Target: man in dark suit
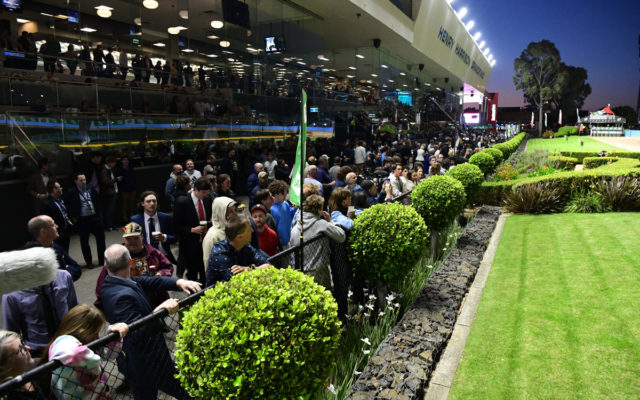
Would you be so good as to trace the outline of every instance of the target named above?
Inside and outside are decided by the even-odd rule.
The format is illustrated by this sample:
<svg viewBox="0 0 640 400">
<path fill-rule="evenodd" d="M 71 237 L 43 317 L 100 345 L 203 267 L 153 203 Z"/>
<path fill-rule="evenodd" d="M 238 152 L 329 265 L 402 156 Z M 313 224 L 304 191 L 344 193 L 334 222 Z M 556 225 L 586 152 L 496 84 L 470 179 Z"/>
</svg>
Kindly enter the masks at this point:
<svg viewBox="0 0 640 400">
<path fill-rule="evenodd" d="M 58 181 L 51 179 L 48 183 L 46 189 L 48 196 L 47 198 L 43 200 L 40 206 L 40 214 L 47 215 L 52 218 L 58 227 L 57 231 L 59 236 L 55 241 L 59 245 L 68 253 L 69 249 L 71 231 L 73 224 L 66 205 L 62 198 L 62 187 Z"/>
<path fill-rule="evenodd" d="M 85 175 L 80 172 L 74 173 L 74 181 L 75 185 L 69 189 L 66 195 L 66 202 L 68 206 L 68 210 L 73 222 L 77 227 L 79 233 L 82 253 L 87 267 L 91 268 L 92 264 L 92 256 L 89 244 L 89 234 L 93 234 L 96 240 L 99 266 L 104 263 L 105 238 L 100 211 L 101 210 L 99 197 L 95 189 L 91 184 L 87 184 Z"/>
<path fill-rule="evenodd" d="M 28 183 L 28 191 L 30 196 L 34 202 L 33 204 L 35 213 L 38 213 L 41 203 L 47 196 L 46 186 L 50 180 L 54 179 L 53 175 L 49 170 L 49 161 L 45 158 L 41 158 L 38 162 L 38 171 L 31 176 Z"/>
<path fill-rule="evenodd" d="M 186 266 L 188 279 L 196 280 L 204 284 L 206 279 L 203 261 L 203 256 L 202 241 L 207 230 L 208 223 L 211 219 L 212 203 L 211 199 L 206 196 L 212 189 L 210 181 L 206 178 L 199 178 L 194 183 L 192 193 L 188 196 L 182 196 L 176 199 L 174 207 L 174 221 L 179 237 L 179 257 L 178 262 Z"/>
<path fill-rule="evenodd" d="M 153 276 L 131 277 L 129 262 L 131 258 L 128 249 L 118 243 L 107 248 L 105 266 L 109 272 L 103 283 L 100 291 L 106 318 L 111 323 L 123 322 L 129 324 L 162 309 L 167 309 L 171 315 L 179 310 L 177 299 L 168 299 L 153 309 L 146 297 L 145 291 L 170 290 L 174 291 L 181 290 L 189 294 L 201 290 L 201 285 L 197 282 L 167 277 Z M 171 358 L 162 333 L 161 321 L 158 319 L 142 328 L 132 331 L 124 338 L 123 349 L 117 360 L 119 370 L 128 380 L 134 400 L 147 400 L 156 399 L 160 390 L 178 399 L 190 399 L 175 377 L 176 371 L 175 365 Z"/>
<path fill-rule="evenodd" d="M 131 216 L 131 222 L 135 222 L 142 227 L 142 232 L 143 242 L 151 245 L 162 252 L 172 264 L 178 264 L 170 248 L 171 244 L 176 243 L 178 239 L 174 227 L 173 218 L 168 214 L 157 211 L 157 194 L 152 191 L 146 191 L 141 194 L 139 204 L 142 211 L 141 213 Z"/>
</svg>

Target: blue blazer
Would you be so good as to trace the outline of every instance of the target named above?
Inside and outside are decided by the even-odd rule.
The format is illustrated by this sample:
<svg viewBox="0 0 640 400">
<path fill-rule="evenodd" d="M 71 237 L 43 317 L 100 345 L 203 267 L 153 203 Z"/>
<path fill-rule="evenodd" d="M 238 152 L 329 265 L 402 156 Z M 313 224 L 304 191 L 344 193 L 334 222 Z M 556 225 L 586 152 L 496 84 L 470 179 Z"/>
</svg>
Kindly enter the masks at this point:
<svg viewBox="0 0 640 400">
<path fill-rule="evenodd" d="M 144 291 L 180 290 L 176 285 L 177 279 L 168 277 L 147 277 L 143 276 L 126 279 L 108 275 L 103 282 L 100 292 L 106 318 L 111 324 L 122 322 L 129 324 L 152 313 L 153 309 L 146 297 Z M 161 324 L 158 320 L 137 330 L 130 332 L 123 340 L 123 351 L 118 357 L 118 366 L 121 372 L 129 379 L 157 380 L 161 373 L 168 371 L 173 371 L 173 365 L 162 333 Z"/>
<path fill-rule="evenodd" d="M 170 248 L 172 243 L 177 243 L 178 239 L 175 230 L 172 217 L 168 214 L 158 211 L 157 213 L 162 233 L 163 233 L 167 236 L 167 240 L 161 244 L 162 248 L 167 251 L 167 259 L 174 264 L 178 264 Z M 146 230 L 147 228 L 144 217 L 144 213 L 140 213 L 132 216 L 130 221 L 138 224 L 142 227 L 143 243 L 151 244 L 147 242 L 147 234 Z"/>
</svg>

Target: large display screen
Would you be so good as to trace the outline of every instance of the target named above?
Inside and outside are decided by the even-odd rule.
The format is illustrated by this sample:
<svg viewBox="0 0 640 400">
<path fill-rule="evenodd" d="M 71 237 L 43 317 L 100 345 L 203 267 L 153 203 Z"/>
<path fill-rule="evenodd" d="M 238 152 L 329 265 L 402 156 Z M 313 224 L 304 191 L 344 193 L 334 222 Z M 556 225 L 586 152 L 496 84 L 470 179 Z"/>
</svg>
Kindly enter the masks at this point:
<svg viewBox="0 0 640 400">
<path fill-rule="evenodd" d="M 284 41 L 284 37 L 278 36 L 269 36 L 265 37 L 265 52 L 269 53 L 274 52 L 282 52 L 285 50 Z"/>
<path fill-rule="evenodd" d="M 468 113 L 464 113 L 464 120 L 466 124 L 479 124 L 480 122 L 480 113 L 478 112 L 472 112 Z"/>
<path fill-rule="evenodd" d="M 0 6 L 1 5 L 3 9 L 10 11 L 21 11 L 22 9 L 22 0 L 1 0 Z"/>
</svg>

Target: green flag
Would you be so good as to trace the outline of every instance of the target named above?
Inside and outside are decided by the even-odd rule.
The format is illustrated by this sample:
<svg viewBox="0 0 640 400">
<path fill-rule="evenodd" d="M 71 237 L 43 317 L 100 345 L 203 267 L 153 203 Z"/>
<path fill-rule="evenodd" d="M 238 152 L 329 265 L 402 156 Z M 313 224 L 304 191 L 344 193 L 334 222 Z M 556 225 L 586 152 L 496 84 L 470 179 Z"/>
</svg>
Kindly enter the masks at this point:
<svg viewBox="0 0 640 400">
<path fill-rule="evenodd" d="M 306 112 L 307 94 L 303 89 L 302 91 L 301 118 L 299 136 L 295 161 L 292 173 L 292 177 L 289 195 L 289 199 L 291 203 L 302 207 L 301 190 L 303 182 L 303 175 L 305 166 L 306 154 L 306 139 L 307 117 Z"/>
</svg>

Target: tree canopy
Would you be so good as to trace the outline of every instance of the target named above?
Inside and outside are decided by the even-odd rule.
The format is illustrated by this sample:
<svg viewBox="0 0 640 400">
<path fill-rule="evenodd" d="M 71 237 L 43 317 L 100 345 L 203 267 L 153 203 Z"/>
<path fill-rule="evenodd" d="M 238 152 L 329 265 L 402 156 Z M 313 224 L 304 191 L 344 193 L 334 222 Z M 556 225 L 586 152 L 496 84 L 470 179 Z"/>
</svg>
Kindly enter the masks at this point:
<svg viewBox="0 0 640 400">
<path fill-rule="evenodd" d="M 515 73 L 513 80 L 516 89 L 522 91 L 526 103 L 534 106 L 539 110 L 538 130 L 541 135 L 543 122 L 543 109 L 547 108 L 556 110 L 565 109 L 565 112 L 582 107 L 586 98 L 591 92 L 591 88 L 587 82 L 587 72 L 584 68 L 567 65 L 562 62 L 560 53 L 553 42 L 546 40 L 538 42 L 531 42 L 518 58 L 514 59 L 514 67 Z"/>
</svg>

